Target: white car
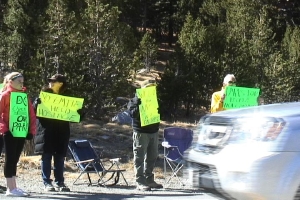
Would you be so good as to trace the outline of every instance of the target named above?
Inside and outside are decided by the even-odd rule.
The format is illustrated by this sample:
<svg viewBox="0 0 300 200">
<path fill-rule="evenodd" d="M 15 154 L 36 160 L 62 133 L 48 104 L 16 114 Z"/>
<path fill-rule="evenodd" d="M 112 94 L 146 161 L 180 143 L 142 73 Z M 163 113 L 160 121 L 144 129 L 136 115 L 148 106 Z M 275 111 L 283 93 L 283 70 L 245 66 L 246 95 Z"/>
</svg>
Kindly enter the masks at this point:
<svg viewBox="0 0 300 200">
<path fill-rule="evenodd" d="M 285 200 L 300 199 L 300 102 L 288 103 L 274 104 L 222 111 L 202 117 L 197 128 L 193 133 L 199 136 L 191 148 L 185 153 L 186 166 L 185 171 L 190 177 L 189 181 L 195 187 L 202 188 L 210 192 L 214 192 L 222 195 L 225 199 L 250 200 Z"/>
</svg>

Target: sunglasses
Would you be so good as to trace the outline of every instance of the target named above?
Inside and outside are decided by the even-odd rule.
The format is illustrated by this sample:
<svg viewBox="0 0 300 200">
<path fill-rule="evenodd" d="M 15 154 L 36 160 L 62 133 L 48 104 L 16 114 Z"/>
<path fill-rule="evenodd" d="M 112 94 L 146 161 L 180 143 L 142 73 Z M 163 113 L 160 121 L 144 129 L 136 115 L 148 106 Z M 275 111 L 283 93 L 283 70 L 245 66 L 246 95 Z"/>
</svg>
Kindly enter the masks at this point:
<svg viewBox="0 0 300 200">
<path fill-rule="evenodd" d="M 228 84 L 236 84 L 236 82 L 234 81 L 228 81 Z"/>
</svg>

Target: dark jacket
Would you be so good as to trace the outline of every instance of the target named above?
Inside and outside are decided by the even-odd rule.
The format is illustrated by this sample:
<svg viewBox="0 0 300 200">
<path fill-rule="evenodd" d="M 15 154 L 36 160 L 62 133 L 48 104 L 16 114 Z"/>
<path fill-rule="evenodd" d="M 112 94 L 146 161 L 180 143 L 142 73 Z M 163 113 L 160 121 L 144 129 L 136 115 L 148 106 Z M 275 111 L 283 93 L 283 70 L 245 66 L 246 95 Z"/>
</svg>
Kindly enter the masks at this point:
<svg viewBox="0 0 300 200">
<path fill-rule="evenodd" d="M 68 121 L 38 117 L 37 124 L 37 134 L 34 140 L 35 144 L 35 153 L 38 154 L 46 153 L 55 154 L 66 156 L 70 134 L 70 126 Z M 54 93 L 53 92 L 53 90 L 48 88 L 44 92 Z M 33 106 L 37 107 L 37 102 L 35 101 Z"/>
<path fill-rule="evenodd" d="M 132 127 L 134 131 L 142 133 L 149 133 L 149 134 L 158 132 L 160 123 L 151 124 L 146 126 L 141 127 L 141 123 L 140 119 L 139 108 L 140 103 L 138 98 L 136 95 L 134 98 L 129 101 L 128 106 L 127 105 L 131 118 L 132 116 Z"/>
</svg>

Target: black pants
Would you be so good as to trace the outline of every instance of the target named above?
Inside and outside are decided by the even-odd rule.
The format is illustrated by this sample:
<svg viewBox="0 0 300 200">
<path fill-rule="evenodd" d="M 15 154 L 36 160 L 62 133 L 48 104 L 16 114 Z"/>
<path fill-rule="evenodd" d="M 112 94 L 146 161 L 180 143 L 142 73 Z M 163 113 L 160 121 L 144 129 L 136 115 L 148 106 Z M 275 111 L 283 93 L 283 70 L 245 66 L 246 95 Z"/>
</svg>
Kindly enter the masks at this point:
<svg viewBox="0 0 300 200">
<path fill-rule="evenodd" d="M 4 142 L 3 135 L 0 135 L 0 156 L 1 156 L 3 148 Z"/>
<path fill-rule="evenodd" d="M 25 143 L 25 138 L 16 138 L 11 135 L 12 134 L 6 134 L 8 135 L 4 135 L 5 151 L 5 155 L 4 174 L 5 178 L 11 178 L 14 176 L 16 176 L 17 166 L 19 159 Z"/>
</svg>

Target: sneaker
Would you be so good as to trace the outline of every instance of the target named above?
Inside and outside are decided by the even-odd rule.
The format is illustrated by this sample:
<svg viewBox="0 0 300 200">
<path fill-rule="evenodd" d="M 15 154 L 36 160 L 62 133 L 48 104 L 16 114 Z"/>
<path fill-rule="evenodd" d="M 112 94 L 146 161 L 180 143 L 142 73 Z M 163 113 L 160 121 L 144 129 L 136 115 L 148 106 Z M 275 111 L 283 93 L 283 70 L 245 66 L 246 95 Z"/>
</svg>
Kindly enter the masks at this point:
<svg viewBox="0 0 300 200">
<path fill-rule="evenodd" d="M 151 188 L 149 186 L 139 183 L 137 183 L 136 189 L 142 191 L 151 191 Z"/>
<path fill-rule="evenodd" d="M 0 187 L 0 193 L 4 193 L 4 189 L 3 191 Z"/>
<path fill-rule="evenodd" d="M 11 196 L 22 197 L 29 196 L 25 194 L 20 191 L 16 188 L 12 190 L 10 191 L 11 190 L 7 190 L 5 195 L 7 196 Z"/>
<path fill-rule="evenodd" d="M 19 188 L 16 188 L 18 191 L 26 196 L 29 196 L 29 193 Z"/>
<path fill-rule="evenodd" d="M 163 188 L 163 185 L 161 184 L 159 184 L 154 181 L 150 183 L 147 185 L 151 188 L 154 188 L 159 189 Z"/>
<path fill-rule="evenodd" d="M 70 192 L 70 189 L 63 183 L 59 183 L 61 184 L 55 184 L 55 187 L 58 191 L 63 192 Z"/>
<path fill-rule="evenodd" d="M 55 191 L 55 189 L 51 183 L 45 183 L 44 190 L 45 191 L 49 192 L 54 191 Z"/>
</svg>

